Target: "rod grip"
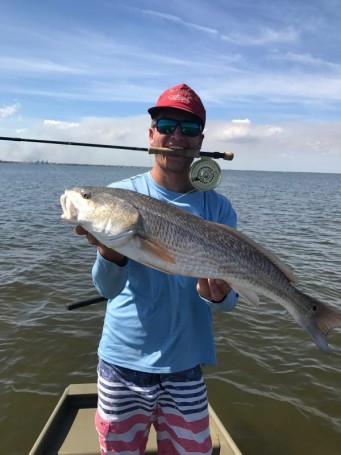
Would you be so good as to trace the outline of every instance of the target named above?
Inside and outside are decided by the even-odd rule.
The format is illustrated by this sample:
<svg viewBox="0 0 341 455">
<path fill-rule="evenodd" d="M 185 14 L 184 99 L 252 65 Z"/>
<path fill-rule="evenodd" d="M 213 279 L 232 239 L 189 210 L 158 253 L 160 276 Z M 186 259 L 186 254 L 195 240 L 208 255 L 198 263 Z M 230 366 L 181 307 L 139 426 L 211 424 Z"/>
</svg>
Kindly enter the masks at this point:
<svg viewBox="0 0 341 455">
<path fill-rule="evenodd" d="M 106 301 L 107 299 L 101 296 L 96 296 L 98 297 L 94 297 L 80 301 L 71 303 L 66 305 L 67 310 L 73 310 L 79 308 Z"/>
<path fill-rule="evenodd" d="M 151 154 L 155 154 L 172 155 L 176 155 L 188 157 L 193 157 L 195 158 L 200 156 L 200 151 L 198 150 L 194 150 L 176 149 L 157 147 L 149 147 L 148 151 L 150 155 Z"/>
</svg>

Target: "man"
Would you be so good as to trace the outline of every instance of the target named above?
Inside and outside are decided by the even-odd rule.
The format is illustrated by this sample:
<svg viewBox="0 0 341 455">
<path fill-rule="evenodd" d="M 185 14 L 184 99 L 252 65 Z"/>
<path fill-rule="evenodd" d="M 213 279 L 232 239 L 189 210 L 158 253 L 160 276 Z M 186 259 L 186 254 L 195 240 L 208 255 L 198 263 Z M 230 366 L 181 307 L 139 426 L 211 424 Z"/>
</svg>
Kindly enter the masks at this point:
<svg viewBox="0 0 341 455">
<path fill-rule="evenodd" d="M 216 360 L 211 315 L 211 309 L 229 311 L 236 305 L 237 296 L 225 281 L 169 275 L 142 265 L 102 245 L 81 227 L 77 225 L 76 232 L 87 236 L 90 243 L 98 246 L 97 259 L 93 268 L 93 279 L 98 292 L 108 299 L 107 309 L 99 348 L 98 383 L 98 407 L 96 415 L 96 427 L 98 431 L 102 454 L 144 454 L 150 426 L 154 423 L 157 433 L 159 454 L 210 454 L 212 447 L 209 430 L 206 388 L 199 365 L 214 364 Z M 236 226 L 236 215 L 229 201 L 215 191 L 200 192 L 194 190 L 189 179 L 189 171 L 193 158 L 176 155 L 156 155 L 151 171 L 124 181 L 110 185 L 137 191 L 178 206 L 207 220 Z M 148 111 L 152 118 L 149 136 L 150 146 L 178 149 L 200 149 L 204 138 L 203 131 L 206 119 L 205 109 L 198 95 L 187 85 L 181 84 L 165 91 L 159 98 L 157 104 Z"/>
</svg>

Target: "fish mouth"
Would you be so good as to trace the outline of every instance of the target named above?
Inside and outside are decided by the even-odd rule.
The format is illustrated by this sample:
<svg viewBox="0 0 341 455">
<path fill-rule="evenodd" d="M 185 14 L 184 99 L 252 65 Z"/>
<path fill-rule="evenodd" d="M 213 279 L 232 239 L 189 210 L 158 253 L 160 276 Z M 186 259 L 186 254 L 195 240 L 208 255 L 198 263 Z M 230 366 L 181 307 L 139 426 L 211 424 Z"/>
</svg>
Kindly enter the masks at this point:
<svg viewBox="0 0 341 455">
<path fill-rule="evenodd" d="M 70 198 L 70 196 L 69 198 L 66 192 L 60 197 L 61 208 L 62 206 L 63 213 L 61 216 L 62 219 L 70 221 L 75 221 L 75 223 L 78 219 L 78 211 L 77 209 Z"/>
</svg>

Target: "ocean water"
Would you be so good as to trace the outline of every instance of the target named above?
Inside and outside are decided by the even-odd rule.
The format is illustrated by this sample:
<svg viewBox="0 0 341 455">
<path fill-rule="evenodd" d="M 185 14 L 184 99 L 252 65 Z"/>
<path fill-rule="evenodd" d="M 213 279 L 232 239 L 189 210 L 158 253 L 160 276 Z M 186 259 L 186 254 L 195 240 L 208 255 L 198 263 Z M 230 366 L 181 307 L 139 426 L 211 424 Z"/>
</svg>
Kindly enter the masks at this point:
<svg viewBox="0 0 341 455">
<path fill-rule="evenodd" d="M 0 175 L 2 192 L 0 223 L 0 395 L 0 454 L 21 455 L 28 453 L 63 390 L 71 383 L 96 381 L 97 345 L 100 337 L 105 307 L 104 303 L 72 311 L 66 311 L 65 304 L 96 296 L 91 279 L 91 269 L 95 255 L 94 248 L 72 232 L 72 226 L 60 219 L 59 197 L 66 187 L 76 184 L 103 185 L 145 171 L 140 168 L 22 164 L 0 163 Z M 254 308 L 241 302 L 233 313 L 214 315 L 214 325 L 218 358 L 217 366 L 205 368 L 210 402 L 244 454 L 256 455 L 339 454 L 341 445 L 341 329 L 333 330 L 329 337 L 332 355 L 322 353 L 281 306 L 262 297 L 260 308 Z M 238 228 L 274 252 L 291 267 L 298 279 L 298 288 L 341 309 L 341 175 L 234 171 L 224 171 L 219 190 L 230 198 L 238 213 Z"/>
</svg>

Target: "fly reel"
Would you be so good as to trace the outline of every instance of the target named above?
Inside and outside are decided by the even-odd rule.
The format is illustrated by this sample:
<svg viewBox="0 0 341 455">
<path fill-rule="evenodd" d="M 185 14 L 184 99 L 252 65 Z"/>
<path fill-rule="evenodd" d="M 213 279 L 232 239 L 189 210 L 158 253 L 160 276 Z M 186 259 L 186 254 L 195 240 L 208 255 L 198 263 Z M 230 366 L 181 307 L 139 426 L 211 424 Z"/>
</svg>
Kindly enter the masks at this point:
<svg viewBox="0 0 341 455">
<path fill-rule="evenodd" d="M 203 191 L 211 190 L 217 187 L 221 180 L 221 169 L 219 165 L 213 159 L 209 158 L 203 158 L 199 160 L 194 162 L 190 168 L 189 177 L 192 184 L 195 189 Z"/>
</svg>

